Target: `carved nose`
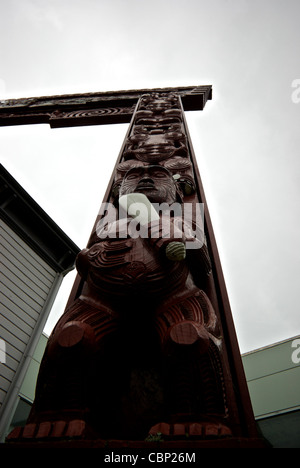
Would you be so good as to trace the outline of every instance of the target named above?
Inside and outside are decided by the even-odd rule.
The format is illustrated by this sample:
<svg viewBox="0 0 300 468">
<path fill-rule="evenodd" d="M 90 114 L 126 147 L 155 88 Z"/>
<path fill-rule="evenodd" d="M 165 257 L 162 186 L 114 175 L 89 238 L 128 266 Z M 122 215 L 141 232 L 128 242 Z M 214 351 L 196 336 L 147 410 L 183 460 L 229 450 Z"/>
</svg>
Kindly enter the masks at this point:
<svg viewBox="0 0 300 468">
<path fill-rule="evenodd" d="M 153 179 L 150 178 L 150 176 L 145 176 L 144 178 L 139 181 L 138 185 L 154 185 L 154 183 Z"/>
</svg>

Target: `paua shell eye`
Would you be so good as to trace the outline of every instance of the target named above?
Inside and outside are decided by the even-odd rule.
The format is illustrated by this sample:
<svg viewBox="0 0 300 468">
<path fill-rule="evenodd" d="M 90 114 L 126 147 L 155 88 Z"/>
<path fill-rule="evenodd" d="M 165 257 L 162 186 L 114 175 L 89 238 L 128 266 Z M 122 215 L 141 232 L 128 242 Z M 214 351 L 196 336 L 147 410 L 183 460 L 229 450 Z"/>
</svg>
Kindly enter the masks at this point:
<svg viewBox="0 0 300 468">
<path fill-rule="evenodd" d="M 166 255 L 169 260 L 174 261 L 181 261 L 185 259 L 186 255 L 186 250 L 185 245 L 181 242 L 173 242 L 169 243 L 166 249 Z"/>
</svg>

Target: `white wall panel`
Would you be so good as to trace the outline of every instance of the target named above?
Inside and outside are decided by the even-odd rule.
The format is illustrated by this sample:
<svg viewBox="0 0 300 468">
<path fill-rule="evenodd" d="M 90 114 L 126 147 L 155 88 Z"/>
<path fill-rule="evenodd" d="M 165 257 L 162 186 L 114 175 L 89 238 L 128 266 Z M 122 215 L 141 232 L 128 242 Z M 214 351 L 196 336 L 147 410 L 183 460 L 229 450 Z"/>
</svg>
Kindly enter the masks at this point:
<svg viewBox="0 0 300 468">
<path fill-rule="evenodd" d="M 0 338 L 6 342 L 6 357 L 5 362 L 0 364 L 0 409 L 5 400 L 9 388 L 19 367 L 22 363 L 23 356 L 56 278 L 58 274 L 24 242 L 4 221 L 0 219 L 0 264 L 1 268 L 0 279 Z"/>
</svg>

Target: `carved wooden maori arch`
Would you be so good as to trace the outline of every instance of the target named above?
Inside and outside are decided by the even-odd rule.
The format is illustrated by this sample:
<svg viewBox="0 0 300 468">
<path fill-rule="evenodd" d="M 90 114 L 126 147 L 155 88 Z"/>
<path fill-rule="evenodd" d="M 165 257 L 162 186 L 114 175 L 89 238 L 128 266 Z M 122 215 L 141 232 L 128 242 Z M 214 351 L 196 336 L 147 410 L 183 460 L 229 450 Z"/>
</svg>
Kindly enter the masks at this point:
<svg viewBox="0 0 300 468">
<path fill-rule="evenodd" d="M 204 194 L 184 115 L 184 110 L 203 109 L 207 99 L 211 99 L 211 86 L 193 88 L 177 88 L 123 92 L 108 95 L 39 99 L 36 103 L 24 102 L 17 109 L 14 102 L 2 107 L 2 122 L 24 123 L 25 106 L 30 119 L 48 121 L 52 126 L 111 122 L 117 115 L 120 122 L 128 112 L 131 116 L 131 122 L 105 197 L 86 248 L 78 255 L 77 263 L 78 274 L 65 312 L 51 335 L 40 370 L 35 403 L 26 427 L 19 428 L 10 435 L 11 441 L 21 438 L 54 440 L 61 437 L 139 439 L 161 435 L 167 440 L 238 438 L 252 439 L 257 437 L 256 429 L 219 258 Z M 141 211 L 134 208 L 146 206 L 146 222 L 141 215 Z M 112 99 L 120 105 L 110 112 Z M 204 218 L 198 216 L 200 206 L 204 206 Z M 3 112 L 10 106 L 14 107 L 15 113 Z M 134 194 L 133 205 L 128 202 Z"/>
</svg>

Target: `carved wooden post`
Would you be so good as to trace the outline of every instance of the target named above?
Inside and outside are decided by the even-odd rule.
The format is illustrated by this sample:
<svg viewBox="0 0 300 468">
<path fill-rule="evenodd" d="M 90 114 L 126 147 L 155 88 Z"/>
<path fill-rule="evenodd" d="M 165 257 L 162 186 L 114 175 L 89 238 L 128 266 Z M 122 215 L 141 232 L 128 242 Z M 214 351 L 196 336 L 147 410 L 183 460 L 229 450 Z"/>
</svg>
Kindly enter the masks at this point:
<svg viewBox="0 0 300 468">
<path fill-rule="evenodd" d="M 53 126 L 111 122 L 117 117 L 122 120 L 131 115 L 131 122 L 102 205 L 86 248 L 79 255 L 77 261 L 78 277 L 74 285 L 66 310 L 51 335 L 41 367 L 34 406 L 26 428 L 14 431 L 9 438 L 12 442 L 23 438 L 53 440 L 70 437 L 99 439 L 112 438 L 131 440 L 161 437 L 166 440 L 197 440 L 234 441 L 240 446 L 256 440 L 257 434 L 219 257 L 202 185 L 184 115 L 184 110 L 203 109 L 207 99 L 211 99 L 211 87 L 147 90 L 117 93 L 113 97 L 120 106 L 108 112 L 107 101 L 111 104 L 112 96 L 60 99 L 63 110 L 57 108 L 58 100 L 36 102 L 39 113 L 29 110 L 30 119 L 46 120 Z M 25 124 L 23 111 L 16 115 L 2 113 L 2 118 Z M 73 105 L 94 107 L 90 109 L 69 109 Z"/>
</svg>

